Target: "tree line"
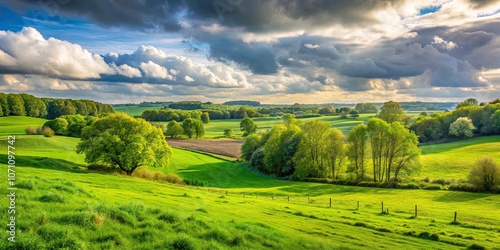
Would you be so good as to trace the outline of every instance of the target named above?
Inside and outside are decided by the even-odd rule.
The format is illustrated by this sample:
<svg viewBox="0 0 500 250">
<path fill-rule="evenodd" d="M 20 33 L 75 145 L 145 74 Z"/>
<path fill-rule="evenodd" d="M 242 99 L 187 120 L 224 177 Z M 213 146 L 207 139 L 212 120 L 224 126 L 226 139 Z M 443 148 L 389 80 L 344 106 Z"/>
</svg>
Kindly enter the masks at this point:
<svg viewBox="0 0 500 250">
<path fill-rule="evenodd" d="M 79 114 L 85 116 L 92 116 L 96 117 L 106 113 L 115 113 L 111 105 L 101 103 L 89 100 L 79 100 L 50 98 L 38 98 L 32 95 L 26 94 L 10 94 L 0 93 L 0 116 L 27 116 L 53 119 L 63 115 L 72 115 Z"/>
<path fill-rule="evenodd" d="M 470 98 L 457 105 L 457 107 L 454 111 L 434 114 L 430 115 L 430 116 L 425 113 L 421 114 L 409 128 L 418 135 L 421 142 L 425 142 L 449 137 L 453 135 L 460 136 L 472 136 L 472 133 L 483 135 L 487 135 L 500 134 L 500 99 L 497 99 L 489 103 L 481 105 L 474 98 Z M 451 125 L 458 120 L 464 120 L 463 118 L 469 119 L 471 124 L 471 132 L 455 133 Z"/>
<path fill-rule="evenodd" d="M 283 117 L 283 124 L 276 125 L 269 132 L 248 135 L 242 147 L 242 158 L 250 163 L 251 167 L 259 171 L 279 177 L 287 177 L 303 180 L 318 178 L 329 178 L 333 179 L 344 178 L 356 181 L 370 180 L 374 182 L 397 182 L 419 169 L 420 163 L 419 159 L 420 153 L 417 136 L 400 122 L 388 122 L 378 118 L 370 119 L 367 125 L 359 124 L 346 136 L 339 130 L 335 128 L 330 128 L 330 124 L 315 120 L 302 124 L 296 120 L 293 115 L 289 114 Z M 372 176 L 367 175 L 369 157 L 371 157 Z"/>
</svg>

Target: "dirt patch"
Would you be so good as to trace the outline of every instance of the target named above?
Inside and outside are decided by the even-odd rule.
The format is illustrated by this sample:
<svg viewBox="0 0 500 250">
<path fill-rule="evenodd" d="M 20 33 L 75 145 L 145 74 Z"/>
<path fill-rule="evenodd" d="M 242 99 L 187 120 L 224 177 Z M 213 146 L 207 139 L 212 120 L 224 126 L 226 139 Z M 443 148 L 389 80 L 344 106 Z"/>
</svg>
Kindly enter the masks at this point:
<svg viewBox="0 0 500 250">
<path fill-rule="evenodd" d="M 241 147 L 244 141 L 238 140 L 212 139 L 206 139 L 202 140 L 194 139 L 188 139 L 168 138 L 167 141 L 170 146 L 178 148 L 182 148 L 189 149 L 211 153 L 235 158 L 239 158 L 241 155 Z"/>
</svg>

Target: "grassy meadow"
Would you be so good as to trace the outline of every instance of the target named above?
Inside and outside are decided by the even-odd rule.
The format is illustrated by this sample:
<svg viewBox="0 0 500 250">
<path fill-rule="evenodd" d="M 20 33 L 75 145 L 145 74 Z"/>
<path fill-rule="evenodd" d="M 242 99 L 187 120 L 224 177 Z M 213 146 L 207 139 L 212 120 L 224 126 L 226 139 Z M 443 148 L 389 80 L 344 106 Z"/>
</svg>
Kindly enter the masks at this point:
<svg viewBox="0 0 500 250">
<path fill-rule="evenodd" d="M 294 182 L 267 178 L 252 173 L 242 165 L 205 155 L 174 148 L 174 156 L 168 168 L 150 170 L 177 174 L 185 179 L 204 181 L 208 186 L 197 188 L 163 184 L 127 176 L 87 171 L 83 156 L 74 152 L 78 139 L 56 136 L 51 138 L 35 135 L 21 135 L 25 127 L 11 128 L 10 133 L 17 134 L 16 146 L 17 204 L 17 234 L 15 249 L 253 249 L 349 249 L 384 248 L 391 249 L 403 247 L 410 249 L 462 249 L 476 244 L 492 249 L 499 249 L 500 243 L 500 195 L 446 191 L 388 189 L 343 186 L 315 183 Z M 477 155 L 470 151 L 496 146 L 500 137 L 485 137 L 453 143 L 425 146 L 422 162 L 437 162 L 441 159 L 468 158 Z M 451 174 L 452 168 L 443 165 L 437 169 L 429 165 L 424 170 L 437 176 Z M 0 249 L 11 249 L 4 233 Z M 7 148 L 6 135 L 1 135 L 0 147 Z M 7 200 L 3 199 L 0 209 L 7 211 Z M 9 215 L 2 213 L 0 219 L 7 223 Z M 454 212 L 458 213 L 458 223 L 452 223 Z M 7 188 L 7 180 L 0 182 L 3 191 Z M 418 217 L 414 218 L 414 205 L 418 205 Z M 389 213 L 381 213 L 381 201 Z M 6 150 L 2 150 L 0 158 L 6 159 Z M 6 161 L 0 163 L 0 168 L 7 169 Z"/>
</svg>

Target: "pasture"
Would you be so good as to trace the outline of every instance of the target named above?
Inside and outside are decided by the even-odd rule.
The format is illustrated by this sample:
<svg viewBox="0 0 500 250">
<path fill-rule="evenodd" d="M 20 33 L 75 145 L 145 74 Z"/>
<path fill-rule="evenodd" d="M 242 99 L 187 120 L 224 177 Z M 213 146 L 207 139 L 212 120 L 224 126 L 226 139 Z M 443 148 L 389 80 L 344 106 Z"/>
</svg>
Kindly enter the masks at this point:
<svg viewBox="0 0 500 250">
<path fill-rule="evenodd" d="M 33 135 L 18 135 L 16 140 L 18 197 L 17 203 L 18 247 L 43 249 L 58 248 L 80 249 L 103 248 L 145 249 L 158 248 L 187 249 L 263 248 L 276 249 L 325 249 L 393 248 L 404 246 L 409 249 L 427 248 L 440 249 L 458 249 L 475 244 L 493 248 L 500 244 L 500 215 L 496 212 L 500 203 L 500 195 L 444 191 L 400 190 L 341 186 L 325 184 L 296 182 L 272 179 L 253 174 L 241 165 L 208 156 L 175 148 L 170 168 L 149 170 L 178 173 L 183 178 L 203 181 L 209 185 L 200 188 L 173 186 L 120 175 L 86 171 L 83 156 L 73 152 L 78 139 L 57 136 L 50 138 Z M 0 138 L 0 147 L 6 148 L 6 137 Z M 418 205 L 418 217 L 413 219 L 414 205 Z M 458 212 L 458 223 L 452 223 L 454 211 Z M 389 213 L 381 213 L 381 201 Z M 7 222 L 7 214 L 2 212 L 1 219 Z M 0 247 L 6 248 L 5 234 Z M 7 209 L 7 203 L 2 203 L 0 209 Z M 0 185 L 6 189 L 6 181 Z M 477 207 L 481 207 L 481 213 L 477 213 Z M 331 197 L 332 207 L 328 204 Z"/>
</svg>

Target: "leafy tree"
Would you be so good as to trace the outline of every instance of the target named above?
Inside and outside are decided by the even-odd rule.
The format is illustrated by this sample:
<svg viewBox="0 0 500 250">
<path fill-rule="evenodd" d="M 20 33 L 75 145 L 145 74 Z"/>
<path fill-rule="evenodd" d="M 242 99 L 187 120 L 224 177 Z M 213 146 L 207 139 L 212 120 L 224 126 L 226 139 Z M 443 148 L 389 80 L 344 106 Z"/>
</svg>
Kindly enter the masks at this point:
<svg viewBox="0 0 500 250">
<path fill-rule="evenodd" d="M 282 117 L 283 122 L 286 127 L 287 125 L 287 127 L 292 125 L 296 125 L 297 121 L 294 114 L 284 114 Z"/>
<path fill-rule="evenodd" d="M 253 120 L 254 119 L 252 119 L 248 117 L 244 117 L 240 123 L 240 130 L 244 132 L 243 135 L 245 137 L 256 132 L 257 130 L 257 126 Z"/>
<path fill-rule="evenodd" d="M 467 117 L 459 117 L 456 121 L 451 124 L 449 130 L 450 135 L 453 135 L 459 137 L 472 137 L 473 135 L 473 130 L 475 130 L 475 128 L 473 124 L 471 119 Z"/>
<path fill-rule="evenodd" d="M 224 137 L 229 138 L 233 137 L 234 135 L 234 133 L 232 129 L 228 128 L 227 128 L 225 129 L 224 130 Z"/>
<path fill-rule="evenodd" d="M 333 128 L 328 131 L 325 138 L 326 153 L 325 151 L 326 157 L 326 161 L 331 170 L 331 177 L 334 179 L 338 178 L 339 173 L 346 156 L 346 152 L 345 137 L 341 131 L 337 128 Z"/>
<path fill-rule="evenodd" d="M 172 138 L 181 136 L 184 132 L 184 131 L 182 127 L 177 121 L 173 120 L 169 122 L 167 126 L 166 135 L 171 137 Z"/>
<path fill-rule="evenodd" d="M 381 181 L 385 173 L 384 172 L 385 169 L 383 164 L 386 157 L 387 148 L 388 144 L 388 136 L 390 127 L 388 123 L 381 119 L 373 118 L 368 121 L 367 129 L 370 140 L 372 157 L 373 171 L 373 182 Z"/>
<path fill-rule="evenodd" d="M 495 133 L 500 134 L 500 110 L 497 110 L 491 117 L 491 121 L 493 125 L 492 126 L 494 130 Z"/>
<path fill-rule="evenodd" d="M 410 127 L 418 136 L 420 141 L 424 142 L 432 140 L 436 140 L 443 137 L 444 134 L 440 120 L 436 118 L 429 118 L 425 119 L 424 117 L 424 120 L 419 121 L 421 122 L 416 123 Z"/>
<path fill-rule="evenodd" d="M 351 110 L 349 113 L 350 117 L 353 118 L 359 117 L 359 111 L 355 110 Z"/>
<path fill-rule="evenodd" d="M 471 183 L 479 189 L 491 191 L 496 185 L 500 185 L 500 168 L 496 162 L 490 157 L 485 157 L 477 160 L 475 166 L 471 169 L 469 177 L 469 182 Z"/>
<path fill-rule="evenodd" d="M 66 134 L 73 137 L 80 137 L 83 128 L 89 125 L 93 122 L 93 117 L 90 119 L 78 114 L 76 115 L 65 115 L 55 119 L 62 119 L 60 118 L 67 120 L 68 124 L 67 126 L 67 130 Z"/>
<path fill-rule="evenodd" d="M 389 101 L 389 102 L 384 103 L 383 107 L 380 110 L 379 118 L 387 122 L 387 123 L 400 122 L 404 120 L 405 116 L 403 110 L 399 104 L 399 103 L 393 101 Z"/>
<path fill-rule="evenodd" d="M 324 107 L 320 109 L 318 113 L 324 115 L 331 115 L 335 113 L 335 109 L 333 107 L 329 106 L 328 107 Z"/>
<path fill-rule="evenodd" d="M 167 166 L 172 155 L 172 151 L 167 143 L 161 130 L 142 119 L 135 119 L 123 113 L 118 114 L 111 114 L 94 122 L 91 126 L 83 128 L 81 139 L 77 146 L 77 153 L 84 153 L 86 163 L 93 163 L 104 164 L 119 168 L 130 175 L 140 166 L 162 167 Z"/>
<path fill-rule="evenodd" d="M 386 175 L 385 181 L 388 182 L 391 180 L 391 175 L 394 174 L 394 181 L 399 181 L 399 177 L 402 175 L 409 176 L 420 168 L 420 157 L 421 151 L 418 147 L 418 137 L 399 123 L 392 123 L 390 129 L 387 150 L 385 171 Z"/>
<path fill-rule="evenodd" d="M 182 126 L 184 133 L 188 138 L 192 138 L 194 135 L 196 138 L 200 138 L 204 136 L 204 129 L 203 124 L 200 120 L 192 118 L 188 118 L 183 121 Z"/>
<path fill-rule="evenodd" d="M 479 104 L 478 100 L 474 98 L 469 98 L 465 100 L 457 105 L 456 109 L 459 109 L 464 107 L 473 106 L 478 106 Z"/>
<path fill-rule="evenodd" d="M 68 131 L 68 124 L 69 124 L 67 120 L 63 118 L 56 118 L 56 119 L 48 121 L 43 125 L 44 128 L 47 127 L 51 129 L 55 134 L 60 135 L 67 135 Z"/>
<path fill-rule="evenodd" d="M 20 95 L 14 94 L 8 94 L 7 97 L 7 101 L 9 106 L 10 114 L 8 115 L 14 115 L 21 116 L 26 115 L 24 104 L 23 100 Z"/>
<path fill-rule="evenodd" d="M 208 113 L 207 112 L 203 112 L 201 115 L 201 121 L 206 124 L 208 124 L 210 122 L 210 118 Z"/>
<path fill-rule="evenodd" d="M 261 138 L 259 135 L 255 134 L 252 134 L 246 137 L 241 149 L 242 153 L 242 159 L 247 160 L 245 161 L 250 161 L 251 157 L 255 150 L 260 147 L 260 142 Z"/>
<path fill-rule="evenodd" d="M 7 95 L 3 93 L 0 93 L 0 102 L 1 110 L 3 111 L 2 114 L 3 116 L 7 116 L 11 113 L 10 112 L 8 101 Z"/>
<path fill-rule="evenodd" d="M 329 169 L 327 169 L 326 161 L 327 159 L 327 151 L 325 142 L 326 136 L 330 128 L 329 124 L 317 120 L 313 120 L 304 124 L 301 128 L 302 130 L 300 143 L 295 157 L 296 165 L 296 176 L 301 179 L 307 177 L 327 177 Z"/>
<path fill-rule="evenodd" d="M 488 103 L 490 104 L 500 104 L 500 98 L 498 98 L 492 101 Z"/>
<path fill-rule="evenodd" d="M 350 165 L 347 172 L 355 173 L 357 180 L 361 180 L 364 178 L 366 171 L 366 159 L 368 155 L 368 148 L 369 142 L 367 132 L 367 127 L 363 124 L 359 124 L 351 130 L 347 137 L 348 144 L 347 149 L 347 155 L 350 162 Z"/>
<path fill-rule="evenodd" d="M 25 108 L 26 114 L 26 115 L 34 117 L 43 117 L 47 114 L 46 107 L 45 103 L 42 100 L 31 95 L 25 94 L 20 94 L 23 100 Z"/>
</svg>

